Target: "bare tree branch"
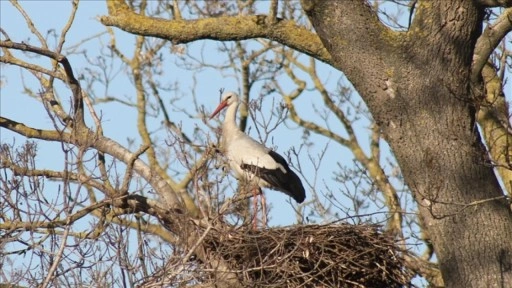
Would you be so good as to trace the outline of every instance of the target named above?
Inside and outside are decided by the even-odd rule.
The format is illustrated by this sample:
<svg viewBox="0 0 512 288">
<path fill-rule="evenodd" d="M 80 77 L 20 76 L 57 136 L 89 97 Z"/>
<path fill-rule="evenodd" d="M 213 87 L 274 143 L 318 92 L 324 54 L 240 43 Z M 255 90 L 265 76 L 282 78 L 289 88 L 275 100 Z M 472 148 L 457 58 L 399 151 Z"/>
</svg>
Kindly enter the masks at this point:
<svg viewBox="0 0 512 288">
<path fill-rule="evenodd" d="M 329 64 L 331 59 L 317 35 L 298 25 L 294 21 L 282 20 L 272 25 L 266 25 L 266 16 L 262 15 L 240 16 L 225 16 L 193 20 L 167 20 L 147 17 L 134 13 L 123 0 L 117 0 L 106 2 L 110 14 L 99 19 L 104 25 L 117 27 L 132 34 L 151 36 L 171 40 L 174 44 L 187 43 L 203 39 L 209 39 L 223 41 L 252 39 L 261 37 L 273 40 L 314 57 Z"/>
<path fill-rule="evenodd" d="M 487 26 L 482 35 L 479 37 L 475 46 L 471 75 L 471 79 L 473 83 L 476 83 L 481 77 L 482 70 L 486 64 L 491 54 L 496 48 L 502 40 L 505 35 L 512 31 L 512 8 L 508 8 L 501 14 L 495 22 Z"/>
</svg>

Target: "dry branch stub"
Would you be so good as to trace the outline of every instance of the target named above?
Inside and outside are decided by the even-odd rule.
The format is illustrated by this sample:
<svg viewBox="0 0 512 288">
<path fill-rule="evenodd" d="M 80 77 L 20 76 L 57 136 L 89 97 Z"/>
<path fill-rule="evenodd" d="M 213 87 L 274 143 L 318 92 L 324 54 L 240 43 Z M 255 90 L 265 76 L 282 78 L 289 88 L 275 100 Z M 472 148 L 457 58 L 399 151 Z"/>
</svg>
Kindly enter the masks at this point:
<svg viewBox="0 0 512 288">
<path fill-rule="evenodd" d="M 311 225 L 277 228 L 255 231 L 244 228 L 223 232 L 216 231 L 209 234 L 204 240 L 205 247 L 224 259 L 237 274 L 241 283 L 246 287 L 410 287 L 409 281 L 412 274 L 410 270 L 406 269 L 402 254 L 393 238 L 382 232 L 378 225 L 363 224 L 359 225 L 341 224 L 330 224 L 328 225 Z"/>
</svg>

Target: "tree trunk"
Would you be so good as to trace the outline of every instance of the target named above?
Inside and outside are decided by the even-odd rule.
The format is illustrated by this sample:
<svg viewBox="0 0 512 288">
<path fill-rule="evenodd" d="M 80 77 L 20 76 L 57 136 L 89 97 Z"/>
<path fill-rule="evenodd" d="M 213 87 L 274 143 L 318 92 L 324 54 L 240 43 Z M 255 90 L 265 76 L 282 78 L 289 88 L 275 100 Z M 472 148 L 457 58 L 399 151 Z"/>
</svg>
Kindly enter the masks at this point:
<svg viewBox="0 0 512 288">
<path fill-rule="evenodd" d="M 512 287 L 512 214 L 492 168 L 485 161 L 487 153 L 475 124 L 476 105 L 470 83 L 471 62 L 476 41 L 481 32 L 484 10 L 470 1 L 457 0 L 449 1 L 419 1 L 415 16 L 408 32 L 395 32 L 383 26 L 369 6 L 359 1 L 314 1 L 303 0 L 302 4 L 323 43 L 331 55 L 336 67 L 345 73 L 364 99 L 394 152 L 408 185 L 415 195 L 420 215 L 433 243 L 446 287 Z"/>
</svg>

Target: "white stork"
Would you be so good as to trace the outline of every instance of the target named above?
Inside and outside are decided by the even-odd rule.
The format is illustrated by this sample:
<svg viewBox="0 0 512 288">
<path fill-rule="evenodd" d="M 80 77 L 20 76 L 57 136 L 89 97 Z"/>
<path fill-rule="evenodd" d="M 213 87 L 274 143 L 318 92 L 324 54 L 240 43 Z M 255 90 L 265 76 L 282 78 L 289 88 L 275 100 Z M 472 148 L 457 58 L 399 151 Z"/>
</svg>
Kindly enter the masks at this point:
<svg viewBox="0 0 512 288">
<path fill-rule="evenodd" d="M 238 180 L 246 181 L 252 185 L 254 195 L 262 195 L 261 188 L 269 188 L 280 191 L 290 196 L 298 203 L 302 203 L 305 198 L 305 191 L 300 179 L 289 167 L 286 161 L 282 156 L 261 144 L 247 135 L 239 129 L 236 123 L 236 114 L 239 106 L 238 95 L 233 92 L 228 92 L 223 95 L 220 103 L 214 112 L 211 114 L 210 119 L 214 117 L 227 106 L 227 110 L 222 127 L 222 147 L 231 169 Z M 262 198 L 263 222 L 266 226 L 266 208 L 264 195 Z M 257 208 L 257 200 L 255 196 L 253 200 L 256 214 Z M 256 215 L 254 215 L 253 226 L 256 227 Z"/>
</svg>

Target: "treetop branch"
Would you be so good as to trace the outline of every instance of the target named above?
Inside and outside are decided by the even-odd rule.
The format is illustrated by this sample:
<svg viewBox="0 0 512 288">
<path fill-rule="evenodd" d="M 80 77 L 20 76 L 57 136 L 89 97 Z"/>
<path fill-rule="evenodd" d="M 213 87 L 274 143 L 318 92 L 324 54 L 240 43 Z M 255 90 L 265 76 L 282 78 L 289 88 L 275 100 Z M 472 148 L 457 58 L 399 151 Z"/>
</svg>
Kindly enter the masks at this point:
<svg viewBox="0 0 512 288">
<path fill-rule="evenodd" d="M 168 20 L 145 16 L 135 13 L 122 1 L 107 1 L 109 15 L 100 18 L 101 23 L 108 26 L 113 26 L 133 34 L 151 36 L 169 40 L 176 44 L 187 43 L 203 39 L 207 39 L 223 41 L 242 40 L 257 38 L 264 38 L 272 40 L 304 53 L 326 63 L 331 64 L 331 57 L 316 34 L 303 27 L 298 26 L 296 22 L 278 18 L 276 23 L 269 24 L 266 15 L 228 16 L 191 20 Z"/>
</svg>

